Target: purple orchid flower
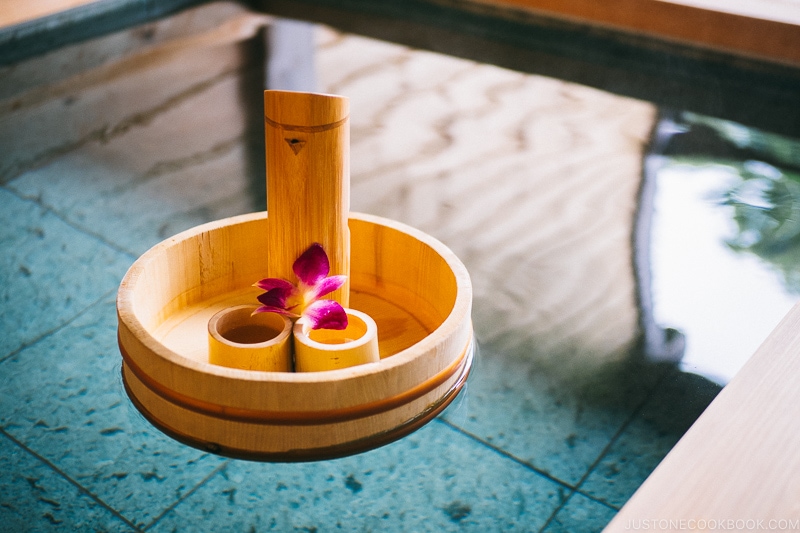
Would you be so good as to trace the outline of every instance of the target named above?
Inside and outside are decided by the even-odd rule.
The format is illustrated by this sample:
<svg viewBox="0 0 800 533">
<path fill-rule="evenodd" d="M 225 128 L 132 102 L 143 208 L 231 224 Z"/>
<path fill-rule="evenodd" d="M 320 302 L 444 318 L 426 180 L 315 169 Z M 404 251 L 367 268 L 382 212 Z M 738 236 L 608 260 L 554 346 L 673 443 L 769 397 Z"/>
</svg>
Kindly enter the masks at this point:
<svg viewBox="0 0 800 533">
<path fill-rule="evenodd" d="M 294 318 L 304 318 L 306 325 L 312 329 L 325 329 L 342 330 L 347 327 L 347 314 L 337 301 L 319 299 L 341 287 L 345 283 L 346 275 L 328 276 L 330 265 L 326 252 L 320 244 L 314 243 L 297 258 L 292 268 L 299 281 L 297 286 L 283 279 L 275 278 L 265 278 L 253 285 L 267 291 L 257 297 L 261 305 L 253 313 L 272 312 Z"/>
</svg>

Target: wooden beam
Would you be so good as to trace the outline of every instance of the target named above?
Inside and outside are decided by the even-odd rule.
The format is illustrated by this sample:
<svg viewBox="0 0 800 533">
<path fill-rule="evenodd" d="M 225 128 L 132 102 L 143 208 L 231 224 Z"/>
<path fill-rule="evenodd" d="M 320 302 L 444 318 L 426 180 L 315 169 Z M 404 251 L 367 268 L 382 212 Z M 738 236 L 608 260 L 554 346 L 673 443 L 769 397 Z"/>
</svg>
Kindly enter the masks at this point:
<svg viewBox="0 0 800 533">
<path fill-rule="evenodd" d="M 593 87 L 616 94 L 648 101 L 665 108 L 691 111 L 790 136 L 800 136 L 800 67 L 687 44 L 584 20 L 535 12 L 508 3 L 536 0 L 405 0 L 401 2 L 377 2 L 373 0 L 251 0 L 252 7 L 273 15 L 327 24 L 340 30 L 492 64 L 519 71 L 542 75 Z"/>
<path fill-rule="evenodd" d="M 531 12 L 662 39 L 673 42 L 796 66 L 800 66 L 800 4 L 784 0 L 739 0 L 731 2 L 720 0 L 607 0 L 600 2 L 593 0 L 470 0 L 475 3 L 524 9 Z"/>
<path fill-rule="evenodd" d="M 101 0 L 28 0 L 23 2 L 17 1 L 6 2 L 0 12 L 0 27 L 5 27 L 19 24 L 52 15 Z"/>
<path fill-rule="evenodd" d="M 156 2 L 149 0 L 132 0 L 116 1 L 94 0 L 64 0 L 69 4 L 75 4 L 64 10 L 57 10 L 56 5 L 44 6 L 40 17 L 32 18 L 33 12 L 8 16 L 9 25 L 0 23 L 0 67 L 13 64 L 38 55 L 69 45 L 159 19 L 188 8 L 208 2 L 210 0 L 160 0 Z"/>
<path fill-rule="evenodd" d="M 791 531 L 800 528 L 800 393 L 800 303 L 790 311 L 743 368 L 723 390 L 605 529 L 605 533 L 613 533 L 638 529 L 673 531 L 678 530 L 726 529 L 742 530 L 747 521 L 762 521 L 765 530 L 778 528 L 780 520 L 793 521 Z M 711 527 L 708 522 L 726 521 L 722 527 Z M 770 527 L 770 520 L 775 520 L 775 527 Z"/>
</svg>

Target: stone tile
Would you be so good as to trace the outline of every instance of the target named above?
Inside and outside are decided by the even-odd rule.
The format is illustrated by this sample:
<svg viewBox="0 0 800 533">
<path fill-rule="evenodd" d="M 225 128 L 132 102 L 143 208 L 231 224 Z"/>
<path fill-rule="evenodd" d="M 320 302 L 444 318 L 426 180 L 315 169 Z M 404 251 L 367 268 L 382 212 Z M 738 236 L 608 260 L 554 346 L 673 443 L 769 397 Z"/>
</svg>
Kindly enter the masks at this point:
<svg viewBox="0 0 800 533">
<path fill-rule="evenodd" d="M 252 153 L 246 134 L 246 122 L 238 93 L 241 80 L 232 76 L 157 115 L 144 127 L 134 128 L 103 143 L 91 143 L 58 159 L 57 163 L 28 172 L 9 184 L 10 188 L 27 197 L 37 199 L 80 227 L 89 228 L 110 242 L 139 255 L 158 242 L 181 231 L 216 218 L 266 209 L 265 193 L 257 194 L 259 201 L 256 210 L 253 189 L 265 190 L 265 184 L 253 184 L 257 172 L 259 181 L 266 182 L 258 164 L 250 162 Z M 263 160 L 263 145 L 260 141 L 258 149 Z"/>
<path fill-rule="evenodd" d="M 95 238 L 79 231 L 36 203 L 22 199 L 7 190 L 0 188 L 0 247 L 4 251 L 0 256 L 0 304 L 2 308 L 2 326 L 3 334 L 0 338 L 0 360 L 46 333 L 56 329 L 73 318 L 90 305 L 117 287 L 132 258 L 112 249 Z"/>
<path fill-rule="evenodd" d="M 575 486 L 588 471 L 614 436 L 645 398 L 665 368 L 625 361 L 596 363 L 584 354 L 572 355 L 572 359 L 563 354 L 548 360 L 532 348 L 528 351 L 497 350 L 491 346 L 482 346 L 467 392 L 468 413 L 452 419 L 450 413 L 446 414 L 447 419 L 477 437 L 571 486 Z"/>
<path fill-rule="evenodd" d="M 22 94 L 34 88 L 57 83 L 72 76 L 114 61 L 118 61 L 149 48 L 215 28 L 226 21 L 245 12 L 244 6 L 231 2 L 215 2 L 143 25 L 63 47 L 10 66 L 0 67 L 0 100 Z"/>
<path fill-rule="evenodd" d="M 236 78 L 249 63 L 261 62 L 263 43 L 254 38 L 264 23 L 263 16 L 245 15 L 222 23 L 210 31 L 180 38 L 163 45 L 151 47 L 118 61 L 106 64 L 0 102 L 0 143 L 4 148 L 4 157 L 0 162 L 0 183 L 6 183 L 28 170 L 43 166 L 76 149 L 94 143 L 102 143 L 124 134 L 132 128 L 147 126 L 158 114 L 171 107 L 181 104 L 225 79 Z M 215 109 L 211 106 L 202 109 L 198 115 L 213 114 Z M 211 127 L 224 128 L 225 123 L 216 123 Z M 206 133 L 208 129 L 193 133 Z"/>
<path fill-rule="evenodd" d="M 80 227 L 94 228 L 103 238 L 138 256 L 157 243 L 184 230 L 215 219 L 253 211 L 247 182 L 243 174 L 241 143 L 232 143 L 222 155 L 206 162 L 166 173 L 162 176 L 133 187 L 109 194 L 105 197 L 78 198 L 73 194 L 64 202 L 53 195 L 53 204 L 81 201 L 78 205 L 63 206 L 64 213 Z M 70 157 L 58 166 L 62 174 L 79 175 L 85 167 L 93 174 L 103 169 Z M 57 205 L 54 209 L 63 208 Z"/>
<path fill-rule="evenodd" d="M 616 510 L 584 496 L 579 493 L 574 493 L 563 507 L 558 512 L 543 531 L 543 533 L 572 533 L 576 532 L 587 533 L 600 533 L 616 514 Z"/>
<path fill-rule="evenodd" d="M 563 488 L 551 481 L 479 444 L 442 423 L 433 422 L 421 430 L 395 443 L 364 454 L 332 461 L 301 464 L 263 464 L 234 461 L 157 523 L 152 532 L 223 530 L 246 531 L 537 531 L 561 502 Z"/>
<path fill-rule="evenodd" d="M 10 532 L 93 531 L 122 532 L 135 531 L 132 527 L 53 470 L 47 465 L 6 437 L 0 434 L 0 525 L 0 529 Z"/>
<path fill-rule="evenodd" d="M 121 361 L 116 342 L 116 322 L 115 303 L 111 300 L 97 305 L 58 332 L 23 350 L 3 362 L 0 376 L 0 423 L 6 432 L 46 459 L 135 524 L 146 524 L 185 494 L 221 464 L 221 460 L 175 442 L 151 427 L 129 402 L 121 382 Z"/>
<path fill-rule="evenodd" d="M 581 487 L 582 492 L 620 508 L 627 501 L 721 390 L 720 386 L 700 376 L 674 371 L 662 382 L 639 414 L 618 438 Z"/>
</svg>

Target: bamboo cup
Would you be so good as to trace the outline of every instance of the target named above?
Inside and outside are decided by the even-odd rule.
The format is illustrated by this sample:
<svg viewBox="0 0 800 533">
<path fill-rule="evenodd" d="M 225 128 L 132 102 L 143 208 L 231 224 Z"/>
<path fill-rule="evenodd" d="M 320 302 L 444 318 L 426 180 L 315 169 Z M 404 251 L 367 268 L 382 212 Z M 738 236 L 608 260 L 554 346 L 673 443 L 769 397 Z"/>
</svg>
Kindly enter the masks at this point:
<svg viewBox="0 0 800 533">
<path fill-rule="evenodd" d="M 295 369 L 299 372 L 310 372 L 341 369 L 380 360 L 376 322 L 365 313 L 347 308 L 348 324 L 344 330 L 321 329 L 304 332 L 303 319 L 298 320 L 294 326 Z"/>
<path fill-rule="evenodd" d="M 222 310 L 215 314 L 208 323 L 209 355 L 209 363 L 217 365 L 248 370 L 288 372 L 292 370 L 291 338 L 292 324 L 288 318 L 274 313 L 262 313 L 251 315 L 257 306 L 253 305 L 239 305 Z"/>
<path fill-rule="evenodd" d="M 313 243 L 320 243 L 329 257 L 332 275 L 350 275 L 350 234 L 348 226 L 350 187 L 349 162 L 349 100 L 345 97 L 319 94 L 269 90 L 264 92 L 267 183 L 268 238 L 271 245 L 267 267 L 267 276 L 293 280 L 292 266 L 295 259 Z M 327 297 L 349 307 L 350 281 Z"/>
</svg>

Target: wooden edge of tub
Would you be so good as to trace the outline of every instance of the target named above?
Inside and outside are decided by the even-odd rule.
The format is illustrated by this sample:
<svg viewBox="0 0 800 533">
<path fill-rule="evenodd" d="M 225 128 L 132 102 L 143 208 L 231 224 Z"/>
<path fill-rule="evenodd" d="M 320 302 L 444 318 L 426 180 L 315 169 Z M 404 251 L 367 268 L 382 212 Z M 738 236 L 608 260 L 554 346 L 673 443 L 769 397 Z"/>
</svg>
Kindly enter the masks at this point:
<svg viewBox="0 0 800 533">
<path fill-rule="evenodd" d="M 712 521 L 760 521 L 768 528 L 772 519 L 777 529 L 784 520 L 800 528 L 800 381 L 800 303 L 794 306 L 735 377 L 722 391 L 620 511 L 604 531 L 608 533 L 626 531 L 647 521 L 649 525 L 666 526 L 665 530 L 698 529 Z"/>
</svg>

